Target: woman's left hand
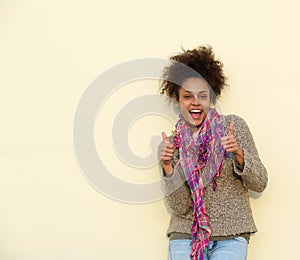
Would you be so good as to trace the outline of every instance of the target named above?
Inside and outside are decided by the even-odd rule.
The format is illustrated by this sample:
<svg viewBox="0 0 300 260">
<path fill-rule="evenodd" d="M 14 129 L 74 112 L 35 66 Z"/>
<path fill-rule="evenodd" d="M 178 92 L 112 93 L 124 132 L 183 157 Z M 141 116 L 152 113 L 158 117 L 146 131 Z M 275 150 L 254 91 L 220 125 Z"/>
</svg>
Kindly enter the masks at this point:
<svg viewBox="0 0 300 260">
<path fill-rule="evenodd" d="M 242 165 L 244 162 L 244 154 L 243 149 L 239 146 L 233 133 L 234 129 L 234 124 L 235 123 L 231 122 L 227 136 L 222 137 L 221 139 L 221 143 L 224 148 L 226 151 L 227 152 L 231 152 L 235 157 L 235 158 L 240 165 Z"/>
</svg>

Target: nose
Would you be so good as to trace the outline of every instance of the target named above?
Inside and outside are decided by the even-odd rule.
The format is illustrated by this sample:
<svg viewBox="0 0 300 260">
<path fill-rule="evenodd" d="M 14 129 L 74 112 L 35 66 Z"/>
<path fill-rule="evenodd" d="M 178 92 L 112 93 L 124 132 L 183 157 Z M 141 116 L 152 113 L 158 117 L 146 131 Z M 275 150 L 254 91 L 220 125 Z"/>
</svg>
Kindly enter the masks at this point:
<svg viewBox="0 0 300 260">
<path fill-rule="evenodd" d="M 192 105 L 195 105 L 196 106 L 200 104 L 199 100 L 197 96 L 194 96 L 192 101 Z"/>
</svg>

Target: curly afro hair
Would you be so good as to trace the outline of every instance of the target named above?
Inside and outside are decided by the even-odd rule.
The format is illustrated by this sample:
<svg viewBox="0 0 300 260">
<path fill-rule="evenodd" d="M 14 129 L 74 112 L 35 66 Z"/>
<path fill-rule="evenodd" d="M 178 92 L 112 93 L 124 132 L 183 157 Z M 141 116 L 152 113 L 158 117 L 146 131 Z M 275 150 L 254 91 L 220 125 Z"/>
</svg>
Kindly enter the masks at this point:
<svg viewBox="0 0 300 260">
<path fill-rule="evenodd" d="M 192 50 L 186 50 L 182 49 L 182 53 L 170 57 L 171 65 L 165 67 L 163 74 L 163 79 L 161 83 L 161 94 L 166 94 L 170 99 L 175 97 L 178 102 L 179 98 L 179 90 L 185 80 L 189 78 L 194 77 L 205 79 L 209 86 L 211 90 L 211 99 L 212 103 L 215 103 L 217 97 L 220 96 L 222 90 L 226 84 L 226 78 L 223 72 L 223 65 L 220 61 L 215 59 L 215 55 L 211 46 L 200 46 Z"/>
</svg>

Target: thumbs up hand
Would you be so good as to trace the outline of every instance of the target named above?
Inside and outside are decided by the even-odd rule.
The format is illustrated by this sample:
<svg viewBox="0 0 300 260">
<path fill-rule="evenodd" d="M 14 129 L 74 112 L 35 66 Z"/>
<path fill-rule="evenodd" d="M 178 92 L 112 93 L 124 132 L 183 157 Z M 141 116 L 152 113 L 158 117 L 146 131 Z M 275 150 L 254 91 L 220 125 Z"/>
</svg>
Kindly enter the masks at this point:
<svg viewBox="0 0 300 260">
<path fill-rule="evenodd" d="M 171 174 L 173 171 L 173 167 L 171 161 L 174 154 L 175 149 L 173 144 L 171 144 L 165 132 L 162 132 L 162 135 L 163 143 L 159 152 L 160 152 L 160 154 L 159 156 L 163 166 L 165 174 Z"/>
<path fill-rule="evenodd" d="M 226 151 L 227 152 L 231 152 L 235 157 L 235 158 L 240 165 L 242 165 L 244 162 L 244 154 L 243 150 L 238 144 L 234 135 L 234 124 L 235 123 L 231 122 L 227 136 L 222 137 L 221 139 L 221 143 L 224 148 Z"/>
</svg>

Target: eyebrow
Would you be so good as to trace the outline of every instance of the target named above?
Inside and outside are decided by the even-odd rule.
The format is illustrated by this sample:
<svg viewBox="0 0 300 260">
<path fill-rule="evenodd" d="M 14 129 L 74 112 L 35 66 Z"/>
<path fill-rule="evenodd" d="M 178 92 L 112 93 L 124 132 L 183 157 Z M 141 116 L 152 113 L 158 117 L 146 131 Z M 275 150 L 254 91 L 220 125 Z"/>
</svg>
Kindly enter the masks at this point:
<svg viewBox="0 0 300 260">
<path fill-rule="evenodd" d="M 200 91 L 199 94 L 202 93 L 209 92 L 206 90 L 202 90 L 204 91 Z M 184 90 L 184 92 L 190 93 L 194 93 L 192 91 Z"/>
</svg>

